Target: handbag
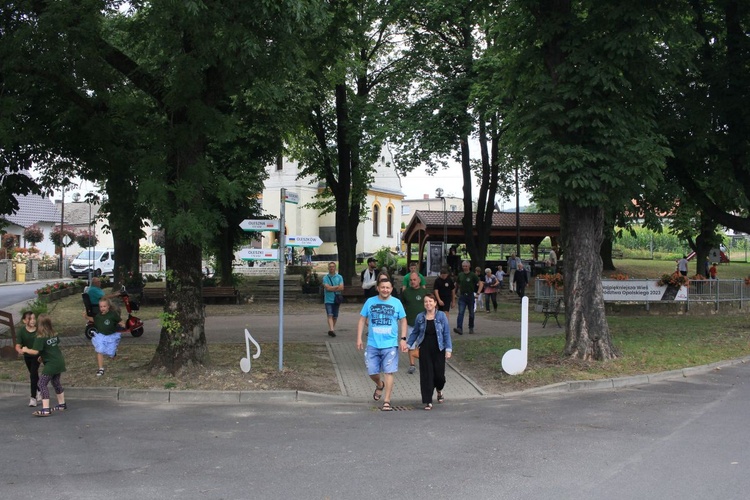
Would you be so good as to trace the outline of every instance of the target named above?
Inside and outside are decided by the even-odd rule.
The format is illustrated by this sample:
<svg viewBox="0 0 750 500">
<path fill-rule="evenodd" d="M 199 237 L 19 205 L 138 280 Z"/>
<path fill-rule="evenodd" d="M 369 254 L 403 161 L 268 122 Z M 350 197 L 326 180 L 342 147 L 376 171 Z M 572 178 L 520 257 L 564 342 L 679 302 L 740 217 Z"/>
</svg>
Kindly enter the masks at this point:
<svg viewBox="0 0 750 500">
<path fill-rule="evenodd" d="M 344 296 L 341 294 L 336 292 L 334 300 L 335 304 L 342 304 L 344 301 Z"/>
</svg>

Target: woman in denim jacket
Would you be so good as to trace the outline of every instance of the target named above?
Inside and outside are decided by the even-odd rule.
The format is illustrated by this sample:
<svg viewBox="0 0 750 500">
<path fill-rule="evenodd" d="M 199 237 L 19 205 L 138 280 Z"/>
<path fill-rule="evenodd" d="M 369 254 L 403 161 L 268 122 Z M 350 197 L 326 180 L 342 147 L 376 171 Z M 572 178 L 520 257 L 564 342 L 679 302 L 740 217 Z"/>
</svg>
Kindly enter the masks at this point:
<svg viewBox="0 0 750 500">
<path fill-rule="evenodd" d="M 452 347 L 449 322 L 444 312 L 437 310 L 437 299 L 433 293 L 427 293 L 424 298 L 425 311 L 417 315 L 414 327 L 407 341 L 407 345 L 412 349 L 418 346 L 420 350 L 419 357 L 420 383 L 423 404 L 425 410 L 431 410 L 433 406 L 432 401 L 433 391 L 437 389 L 437 403 L 444 403 L 443 389 L 446 381 L 445 376 L 445 362 L 451 357 Z"/>
</svg>

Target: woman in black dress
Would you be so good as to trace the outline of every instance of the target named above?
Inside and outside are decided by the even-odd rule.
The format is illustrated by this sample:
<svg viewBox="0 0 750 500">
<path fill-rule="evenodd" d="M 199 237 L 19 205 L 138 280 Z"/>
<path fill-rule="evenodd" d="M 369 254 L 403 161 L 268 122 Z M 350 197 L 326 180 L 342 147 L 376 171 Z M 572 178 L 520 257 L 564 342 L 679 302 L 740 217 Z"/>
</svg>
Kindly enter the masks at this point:
<svg viewBox="0 0 750 500">
<path fill-rule="evenodd" d="M 413 329 L 407 340 L 407 344 L 412 349 L 417 346 L 420 348 L 419 360 L 420 382 L 422 401 L 425 410 L 430 410 L 434 407 L 432 403 L 433 393 L 437 389 L 437 403 L 444 403 L 443 390 L 446 382 L 445 375 L 445 367 L 446 359 L 451 359 L 452 345 L 450 334 L 450 326 L 446 315 L 441 311 L 437 310 L 437 299 L 433 293 L 428 293 L 424 298 L 425 311 L 418 314 Z"/>
</svg>

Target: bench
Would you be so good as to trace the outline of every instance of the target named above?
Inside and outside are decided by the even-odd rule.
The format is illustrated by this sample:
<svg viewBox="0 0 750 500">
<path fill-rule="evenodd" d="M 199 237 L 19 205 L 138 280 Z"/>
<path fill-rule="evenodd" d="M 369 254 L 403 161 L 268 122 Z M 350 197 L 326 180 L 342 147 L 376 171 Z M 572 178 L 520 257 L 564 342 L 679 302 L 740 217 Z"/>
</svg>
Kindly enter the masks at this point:
<svg viewBox="0 0 750 500">
<path fill-rule="evenodd" d="M 239 304 L 239 293 L 234 287 L 230 286 L 217 286 L 215 287 L 206 287 L 202 288 L 202 296 L 204 300 L 208 298 L 213 299 L 223 298 L 227 298 L 232 299 L 235 304 Z"/>
<path fill-rule="evenodd" d="M 344 296 L 346 303 L 364 303 L 364 292 L 360 285 L 352 285 L 350 286 L 345 286 L 344 290 L 340 293 Z"/>
<path fill-rule="evenodd" d="M 17 343 L 16 337 L 15 326 L 13 320 L 12 314 L 4 311 L 0 311 L 0 325 L 8 327 L 11 335 L 11 345 L 0 348 L 0 358 L 13 360 L 17 359 L 18 355 L 15 349 L 16 341 Z"/>
<path fill-rule="evenodd" d="M 612 258 L 615 259 L 623 259 L 624 255 L 624 254 L 623 250 L 619 249 L 613 249 L 612 252 Z"/>
<path fill-rule="evenodd" d="M 542 312 L 545 316 L 542 326 L 545 329 L 548 319 L 552 316 L 556 320 L 558 327 L 563 328 L 559 321 L 558 316 L 560 313 L 563 299 L 562 297 L 556 298 L 551 298 L 543 304 Z"/>
<path fill-rule="evenodd" d="M 166 287 L 144 287 L 141 296 L 141 301 L 143 305 L 147 304 L 148 302 L 155 301 L 164 302 L 166 298 Z"/>
<path fill-rule="evenodd" d="M 204 287 L 202 290 L 202 298 L 204 299 L 232 299 L 235 304 L 239 304 L 239 292 L 232 286 L 218 287 Z M 156 287 L 154 288 L 148 287 L 143 289 L 142 298 L 142 303 L 145 304 L 155 301 L 164 302 L 166 298 L 166 287 Z"/>
</svg>

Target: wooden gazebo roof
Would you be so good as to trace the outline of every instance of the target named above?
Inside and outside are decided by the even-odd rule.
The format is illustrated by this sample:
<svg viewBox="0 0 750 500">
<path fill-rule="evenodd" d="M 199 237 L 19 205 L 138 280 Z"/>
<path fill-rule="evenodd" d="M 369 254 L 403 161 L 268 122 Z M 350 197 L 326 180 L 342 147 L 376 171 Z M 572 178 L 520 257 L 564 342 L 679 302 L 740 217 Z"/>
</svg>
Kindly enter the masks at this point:
<svg viewBox="0 0 750 500">
<path fill-rule="evenodd" d="M 463 212 L 452 211 L 446 212 L 417 210 L 404 231 L 403 240 L 408 244 L 419 243 L 420 249 L 426 241 L 443 241 L 445 227 L 447 234 L 447 244 L 464 243 L 466 239 L 462 222 L 464 216 Z M 550 237 L 553 242 L 559 240 L 560 232 L 560 215 L 547 213 L 519 213 L 520 243 L 538 246 L 545 237 Z M 516 244 L 516 214 L 509 212 L 494 212 L 489 240 L 489 244 Z M 472 220 L 472 226 L 476 226 Z M 476 217 L 475 213 L 471 216 Z"/>
</svg>

